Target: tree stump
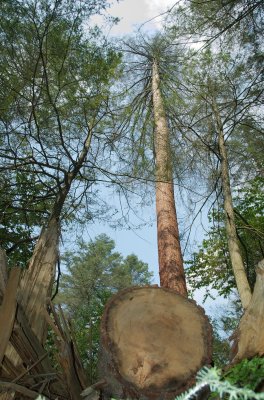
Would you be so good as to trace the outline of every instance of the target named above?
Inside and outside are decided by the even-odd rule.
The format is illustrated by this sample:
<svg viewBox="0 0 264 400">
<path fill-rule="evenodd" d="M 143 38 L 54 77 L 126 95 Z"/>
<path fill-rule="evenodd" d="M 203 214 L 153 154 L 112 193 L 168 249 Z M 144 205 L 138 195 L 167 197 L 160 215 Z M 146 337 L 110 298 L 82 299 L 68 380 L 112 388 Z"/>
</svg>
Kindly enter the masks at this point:
<svg viewBox="0 0 264 400">
<path fill-rule="evenodd" d="M 147 287 L 135 287 L 123 290 L 112 297 L 107 304 L 102 318 L 101 333 L 100 377 L 106 380 L 107 384 L 103 391 L 104 398 L 113 397 L 117 399 L 133 398 L 148 399 L 156 398 L 169 399 L 174 397 L 195 383 L 195 375 L 200 368 L 211 363 L 211 354 L 212 332 L 209 321 L 201 307 L 197 306 L 195 302 L 177 294 L 174 290 L 149 286 Z"/>
</svg>

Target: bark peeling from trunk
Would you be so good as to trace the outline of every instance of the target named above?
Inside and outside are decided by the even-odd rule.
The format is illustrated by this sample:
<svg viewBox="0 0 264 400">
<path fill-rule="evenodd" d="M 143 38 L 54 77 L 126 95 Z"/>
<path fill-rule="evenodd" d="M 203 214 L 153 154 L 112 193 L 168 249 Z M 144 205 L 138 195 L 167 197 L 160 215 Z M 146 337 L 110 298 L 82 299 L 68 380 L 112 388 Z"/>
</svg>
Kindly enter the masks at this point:
<svg viewBox="0 0 264 400">
<path fill-rule="evenodd" d="M 28 267 L 24 272 L 19 287 L 18 296 L 18 300 L 22 306 L 26 314 L 33 331 L 41 342 L 45 339 L 45 334 L 47 325 L 45 319 L 42 315 L 42 311 L 46 306 L 47 300 L 51 295 L 52 286 L 55 279 L 56 265 L 58 258 L 58 251 L 59 225 L 57 219 L 51 219 L 47 227 L 43 229 L 35 248 Z"/>
<path fill-rule="evenodd" d="M 33 332 L 41 344 L 45 341 L 47 332 L 47 324 L 42 312 L 46 307 L 47 299 L 50 297 L 53 283 L 55 278 L 56 263 L 58 258 L 58 242 L 59 232 L 58 221 L 55 219 L 51 219 L 47 227 L 43 229 L 36 245 L 31 259 L 30 259 L 28 268 L 23 271 L 19 284 L 16 297 L 17 301 L 21 305 Z M 23 362 L 17 351 L 11 343 L 9 343 L 6 350 L 5 355 L 8 359 L 12 360 L 14 367 L 18 369 L 23 368 Z"/>
</svg>

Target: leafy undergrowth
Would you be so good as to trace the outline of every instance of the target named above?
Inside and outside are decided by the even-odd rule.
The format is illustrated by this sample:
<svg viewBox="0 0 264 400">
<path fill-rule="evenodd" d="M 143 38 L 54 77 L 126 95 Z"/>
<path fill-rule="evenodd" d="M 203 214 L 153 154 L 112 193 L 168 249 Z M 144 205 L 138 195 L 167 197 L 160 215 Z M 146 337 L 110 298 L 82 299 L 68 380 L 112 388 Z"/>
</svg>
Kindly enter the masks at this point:
<svg viewBox="0 0 264 400">
<path fill-rule="evenodd" d="M 255 357 L 250 360 L 245 359 L 227 371 L 223 376 L 224 379 L 228 380 L 231 384 L 235 384 L 236 386 L 243 387 L 249 389 L 256 390 L 259 384 L 263 381 L 264 377 L 264 358 L 259 357 Z"/>
<path fill-rule="evenodd" d="M 197 375 L 197 385 L 176 398 L 176 400 L 191 400 L 202 390 L 209 387 L 212 393 L 211 399 L 217 398 L 233 400 L 264 400 L 264 393 L 255 393 L 254 391 L 259 383 L 263 380 L 264 374 L 264 358 L 255 358 L 251 360 L 244 360 L 239 364 L 230 369 L 222 378 L 221 371 L 215 367 L 210 369 L 206 367 L 199 371 Z"/>
</svg>

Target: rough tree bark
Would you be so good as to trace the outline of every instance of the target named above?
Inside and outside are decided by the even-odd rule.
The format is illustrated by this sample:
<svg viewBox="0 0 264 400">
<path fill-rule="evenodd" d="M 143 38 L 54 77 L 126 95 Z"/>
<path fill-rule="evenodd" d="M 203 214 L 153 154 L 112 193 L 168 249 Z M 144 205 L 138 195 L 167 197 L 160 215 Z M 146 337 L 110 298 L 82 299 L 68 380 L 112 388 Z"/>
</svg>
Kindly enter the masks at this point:
<svg viewBox="0 0 264 400">
<path fill-rule="evenodd" d="M 171 399 L 195 383 L 195 374 L 202 366 L 211 363 L 211 341 L 212 337 L 210 324 L 202 308 L 197 306 L 194 301 L 190 300 L 178 294 L 172 289 L 163 288 L 153 287 L 136 287 L 123 290 L 112 297 L 106 306 L 102 320 L 101 331 L 101 376 L 106 386 L 103 392 L 106 398 L 110 398 Z"/>
<path fill-rule="evenodd" d="M 218 140 L 221 168 L 221 177 L 223 192 L 225 216 L 225 222 L 229 253 L 237 287 L 243 308 L 247 309 L 251 299 L 252 295 L 249 283 L 247 278 L 239 244 L 239 241 L 236 230 L 235 217 L 232 198 L 229 173 L 229 169 L 227 151 L 225 143 L 223 128 L 218 110 L 214 104 L 213 108 L 216 120 L 218 132 Z"/>
<path fill-rule="evenodd" d="M 8 279 L 8 274 L 7 259 L 5 251 L 0 247 L 0 305 L 1 305 L 4 295 Z"/>
<path fill-rule="evenodd" d="M 158 249 L 160 282 L 161 286 L 173 289 L 178 293 L 187 296 L 187 291 L 180 242 L 174 194 L 170 142 L 168 125 L 162 97 L 160 87 L 160 82 L 158 64 L 154 59 L 152 74 L 152 91 L 155 129 L 156 177 L 156 202 L 157 224 Z"/>
</svg>

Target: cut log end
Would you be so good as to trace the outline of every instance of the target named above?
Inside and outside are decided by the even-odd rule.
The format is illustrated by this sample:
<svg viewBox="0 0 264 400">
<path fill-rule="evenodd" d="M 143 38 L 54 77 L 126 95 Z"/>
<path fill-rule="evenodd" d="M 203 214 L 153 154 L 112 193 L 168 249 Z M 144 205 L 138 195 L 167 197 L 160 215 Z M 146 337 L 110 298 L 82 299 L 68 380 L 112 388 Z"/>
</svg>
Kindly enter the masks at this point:
<svg viewBox="0 0 264 400">
<path fill-rule="evenodd" d="M 108 381 L 108 391 L 111 396 L 121 396 L 154 398 L 166 393 L 166 398 L 171 397 L 181 392 L 194 383 L 196 372 L 204 365 L 211 363 L 211 344 L 212 336 L 210 324 L 202 308 L 197 306 L 193 301 L 189 300 L 169 289 L 154 287 L 139 287 L 124 290 L 113 297 L 107 304 L 102 321 L 101 333 L 102 350 L 101 363 L 104 376 Z"/>
</svg>

